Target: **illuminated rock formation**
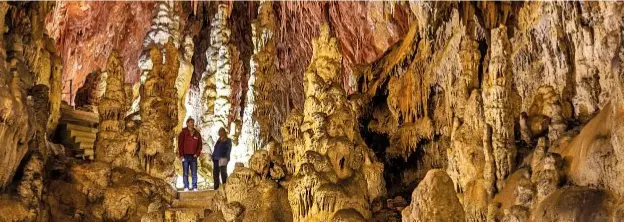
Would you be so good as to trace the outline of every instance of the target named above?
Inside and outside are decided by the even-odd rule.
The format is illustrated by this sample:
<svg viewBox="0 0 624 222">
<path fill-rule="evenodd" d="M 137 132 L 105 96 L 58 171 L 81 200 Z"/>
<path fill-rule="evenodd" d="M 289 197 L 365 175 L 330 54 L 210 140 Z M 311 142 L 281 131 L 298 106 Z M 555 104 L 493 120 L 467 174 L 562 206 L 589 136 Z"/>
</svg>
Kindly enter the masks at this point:
<svg viewBox="0 0 624 222">
<path fill-rule="evenodd" d="M 287 120 L 282 130 L 284 138 L 284 148 L 292 152 L 293 159 L 286 161 L 287 166 L 294 165 L 293 178 L 288 187 L 289 194 L 288 199 L 292 208 L 294 221 L 332 220 L 336 218 L 361 220 L 371 218 L 370 203 L 377 198 L 385 194 L 384 180 L 380 178 L 380 174 L 383 170 L 383 164 L 376 161 L 376 157 L 369 150 L 360 136 L 356 127 L 356 122 L 348 118 L 359 114 L 351 107 L 341 86 L 339 77 L 341 54 L 336 44 L 336 39 L 331 37 L 327 26 L 323 26 L 319 37 L 314 42 L 314 55 L 305 74 L 304 88 L 306 99 L 304 107 L 303 118 L 296 120 L 300 114 L 291 114 L 295 121 L 294 125 L 290 125 L 292 120 Z M 285 160 L 290 157 L 285 154 Z M 347 217 L 345 211 L 350 211 Z M 337 184 L 342 184 L 342 188 Z"/>
<path fill-rule="evenodd" d="M 624 4 L 617 2 L 292 2 L 221 2 L 95 3 L 0 2 L 0 221 L 235 221 L 624 221 L 622 152 L 624 104 L 623 36 Z M 180 206 L 171 187 L 175 167 L 174 136 L 189 116 L 195 117 L 205 139 L 206 153 L 200 157 L 200 175 L 210 176 L 210 150 L 221 126 L 227 128 L 234 143 L 229 181 L 219 190 L 201 193 L 201 209 Z M 69 79 L 73 79 L 73 92 L 96 67 L 105 68 L 100 77 L 89 77 L 75 101 L 78 106 L 99 104 L 101 119 L 95 161 L 67 158 L 55 138 L 61 95 L 70 102 Z M 111 53 L 110 65 L 103 63 Z"/>
<path fill-rule="evenodd" d="M 201 99 L 203 112 L 201 116 L 201 133 L 206 139 L 205 143 L 212 147 L 218 136 L 218 130 L 223 127 L 230 131 L 230 124 L 229 117 L 231 105 L 229 98 L 231 92 L 230 81 L 230 65 L 231 53 L 230 38 L 231 32 L 227 23 L 229 15 L 228 9 L 226 5 L 220 4 L 214 17 L 211 21 L 210 46 L 206 52 L 206 57 L 208 62 L 199 87 L 203 91 Z"/>
<path fill-rule="evenodd" d="M 133 120 L 126 119 L 126 113 L 129 108 L 127 92 L 123 83 L 124 70 L 122 66 L 121 60 L 115 52 L 109 57 L 109 61 L 105 75 L 107 76 L 105 85 L 106 87 L 104 95 L 102 96 L 100 105 L 98 106 L 100 118 L 100 125 L 95 146 L 96 160 L 108 163 L 116 167 L 126 167 L 137 171 L 142 170 L 138 154 L 139 150 L 137 142 L 137 131 L 138 123 Z"/>
<path fill-rule="evenodd" d="M 147 75 L 154 65 L 153 61 L 151 61 L 150 46 L 153 45 L 163 46 L 171 40 L 178 49 L 180 43 L 179 34 L 179 17 L 175 13 L 174 2 L 160 2 L 154 5 L 155 9 L 152 19 L 150 30 L 147 32 L 143 41 L 143 50 L 138 64 L 141 71 L 141 76 L 140 81 L 144 84 L 148 77 Z M 161 52 L 164 56 L 165 52 Z"/>
<path fill-rule="evenodd" d="M 279 83 L 282 77 L 278 71 L 276 65 L 277 57 L 275 49 L 276 45 L 276 40 L 274 36 L 277 25 L 277 21 L 275 17 L 271 3 L 267 2 L 262 4 L 259 8 L 259 18 L 252 25 L 253 32 L 254 52 L 251 61 L 251 72 L 249 77 L 247 94 L 245 98 L 245 108 L 243 116 L 242 131 L 240 142 L 240 147 L 244 148 L 247 156 L 242 160 L 247 161 L 253 152 L 262 148 L 268 143 L 272 141 L 278 141 L 282 138 L 278 128 L 283 121 L 288 110 L 285 110 L 286 97 L 282 87 Z"/>
<path fill-rule="evenodd" d="M 191 59 L 194 53 L 194 44 L 191 36 L 185 36 L 182 46 L 183 50 L 179 58 L 180 65 L 177 78 L 175 84 L 176 91 L 177 95 L 177 106 L 178 118 L 175 132 L 181 131 L 185 120 L 189 118 L 192 113 L 187 113 L 187 92 L 191 84 L 191 79 L 193 72 L 194 68 L 191 63 Z"/>
<path fill-rule="evenodd" d="M 154 45 L 150 46 L 150 59 L 154 65 L 147 76 L 141 96 L 140 109 L 141 123 L 138 130 L 139 158 L 142 168 L 149 174 L 156 177 L 169 180 L 173 179 L 175 155 L 173 141 L 175 135 L 173 130 L 177 124 L 177 94 L 175 86 L 179 65 L 177 50 L 172 42 L 167 42 L 165 45 L 166 56 L 163 58 L 160 50 Z"/>
</svg>

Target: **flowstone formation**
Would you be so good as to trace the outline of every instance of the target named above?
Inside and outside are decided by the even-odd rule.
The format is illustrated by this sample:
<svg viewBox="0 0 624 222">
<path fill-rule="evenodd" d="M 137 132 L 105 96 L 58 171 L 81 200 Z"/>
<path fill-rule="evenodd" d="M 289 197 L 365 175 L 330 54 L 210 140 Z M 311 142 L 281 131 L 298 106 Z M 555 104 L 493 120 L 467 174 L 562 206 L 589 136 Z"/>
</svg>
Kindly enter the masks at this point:
<svg viewBox="0 0 624 222">
<path fill-rule="evenodd" d="M 288 186 L 288 198 L 293 211 L 293 221 L 322 221 L 340 218 L 344 220 L 363 220 L 372 218 L 371 203 L 385 193 L 385 185 L 381 175 L 383 171 L 383 164 L 377 162 L 373 153 L 369 150 L 358 132 L 357 123 L 352 117 L 357 116 L 360 108 L 355 102 L 347 100 L 340 78 L 341 68 L 340 62 L 342 57 L 336 43 L 336 39 L 331 37 L 328 26 L 323 26 L 319 37 L 314 42 L 314 55 L 304 76 L 305 102 L 303 114 L 293 110 L 282 129 L 284 140 L 283 146 L 285 162 L 293 176 Z"/>
</svg>

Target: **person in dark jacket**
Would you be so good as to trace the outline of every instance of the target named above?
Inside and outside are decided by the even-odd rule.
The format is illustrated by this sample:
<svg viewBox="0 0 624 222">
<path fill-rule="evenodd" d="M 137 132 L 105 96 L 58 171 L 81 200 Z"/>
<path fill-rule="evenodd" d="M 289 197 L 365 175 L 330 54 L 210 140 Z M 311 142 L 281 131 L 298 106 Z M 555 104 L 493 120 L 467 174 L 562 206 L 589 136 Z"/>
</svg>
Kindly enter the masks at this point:
<svg viewBox="0 0 624 222">
<path fill-rule="evenodd" d="M 213 169 L 214 189 L 217 190 L 221 183 L 225 184 L 227 179 L 227 165 L 230 158 L 230 154 L 232 146 L 232 142 L 227 136 L 226 130 L 224 128 L 220 128 L 218 134 L 219 132 L 219 138 L 215 144 L 212 157 L 213 161 Z M 219 173 L 221 176 L 221 182 L 219 179 Z"/>
<path fill-rule="evenodd" d="M 187 127 L 182 129 L 182 130 L 178 137 L 178 156 L 182 159 L 184 191 L 189 191 L 188 172 L 190 168 L 192 179 L 192 187 L 193 191 L 198 191 L 197 182 L 197 159 L 201 153 L 202 149 L 202 139 L 200 133 L 195 129 L 194 125 L 194 121 L 191 117 L 186 121 Z"/>
</svg>

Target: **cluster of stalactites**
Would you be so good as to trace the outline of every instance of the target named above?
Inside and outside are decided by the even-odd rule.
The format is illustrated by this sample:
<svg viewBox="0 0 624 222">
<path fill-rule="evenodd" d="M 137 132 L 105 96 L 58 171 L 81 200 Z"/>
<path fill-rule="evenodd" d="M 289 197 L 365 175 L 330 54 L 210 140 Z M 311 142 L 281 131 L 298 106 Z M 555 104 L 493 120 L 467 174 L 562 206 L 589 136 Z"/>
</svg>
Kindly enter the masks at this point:
<svg viewBox="0 0 624 222">
<path fill-rule="evenodd" d="M 149 52 L 150 45 L 156 45 L 163 47 L 166 43 L 171 42 L 173 43 L 176 49 L 180 47 L 180 34 L 179 27 L 180 29 L 179 15 L 176 14 L 175 2 L 160 2 L 155 5 L 154 15 L 152 19 L 152 23 L 150 29 L 147 33 L 143 42 L 144 51 L 143 51 L 139 60 L 139 66 L 142 72 L 141 75 L 141 82 L 144 83 L 148 77 L 146 76 L 149 70 L 151 70 L 154 65 Z M 167 62 L 167 58 L 163 58 L 164 62 Z M 163 50 L 161 53 L 165 53 Z"/>
<path fill-rule="evenodd" d="M 362 89 L 370 99 L 376 94 L 380 87 L 387 86 L 388 90 L 386 103 L 383 108 L 373 111 L 373 120 L 368 124 L 371 131 L 388 135 L 393 145 L 389 150 L 389 158 L 398 157 L 406 158 L 417 149 L 419 143 L 424 140 L 431 140 L 436 131 L 433 124 L 432 117 L 428 107 L 432 86 L 435 82 L 434 73 L 428 68 L 431 61 L 431 41 L 426 39 L 420 39 L 417 30 L 417 26 L 413 25 L 403 40 L 391 48 L 382 59 L 372 64 L 370 69 L 364 70 L 363 76 L 364 82 Z"/>
</svg>

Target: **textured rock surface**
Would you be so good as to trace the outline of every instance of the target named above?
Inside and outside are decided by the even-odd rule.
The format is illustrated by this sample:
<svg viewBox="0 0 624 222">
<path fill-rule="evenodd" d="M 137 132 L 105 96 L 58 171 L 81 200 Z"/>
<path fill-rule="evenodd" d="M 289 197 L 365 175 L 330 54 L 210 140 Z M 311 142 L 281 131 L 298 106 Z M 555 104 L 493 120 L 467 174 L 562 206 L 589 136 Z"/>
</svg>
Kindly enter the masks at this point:
<svg viewBox="0 0 624 222">
<path fill-rule="evenodd" d="M 140 44 L 150 26 L 150 22 L 155 3 L 151 2 L 122 2 L 118 3 L 110 2 L 60 2 L 54 6 L 50 14 L 45 17 L 46 23 L 41 25 L 46 28 L 51 37 L 55 40 L 55 44 L 62 59 L 62 66 L 67 67 L 63 72 L 63 84 L 65 91 L 69 91 L 69 82 L 64 82 L 73 79 L 73 96 L 86 80 L 87 75 L 95 69 L 104 69 L 107 59 L 112 51 L 118 51 L 127 72 L 127 81 L 134 83 L 139 81 L 140 71 L 136 65 L 139 59 L 138 55 L 144 47 Z M 65 94 L 62 100 L 70 102 L 69 94 Z"/>
<path fill-rule="evenodd" d="M 4 2 L 0 4 L 0 159 L 0 220 L 29 221 L 401 221 L 619 221 L 624 218 L 621 159 L 624 86 L 623 48 L 624 4 L 617 2 L 249 2 L 70 3 Z M 201 128 L 206 152 L 200 159 L 202 176 L 210 177 L 210 151 L 218 128 L 226 126 L 234 142 L 229 181 L 213 195 L 204 208 L 176 207 L 171 189 L 175 160 L 174 135 L 187 117 L 195 117 Z M 74 79 L 72 91 L 80 90 L 75 102 L 92 110 L 97 104 L 100 117 L 95 163 L 65 158 L 63 149 L 53 144 L 62 94 L 69 101 L 68 79 Z M 99 77 L 85 75 L 97 69 L 104 70 Z"/>
<path fill-rule="evenodd" d="M 165 45 L 164 49 L 166 52 L 164 58 L 160 50 L 154 45 L 150 45 L 149 50 L 149 56 L 153 66 L 147 75 L 147 78 L 143 86 L 140 103 L 140 109 L 141 123 L 138 130 L 139 158 L 142 168 L 149 174 L 162 179 L 172 180 L 174 175 L 174 167 L 175 155 L 173 139 L 176 136 L 174 130 L 177 124 L 177 110 L 178 106 L 177 93 L 175 86 L 175 82 L 178 74 L 179 67 L 178 52 L 172 41 L 168 41 Z"/>
<path fill-rule="evenodd" d="M 443 170 L 430 170 L 414 191 L 412 195 L 412 204 L 403 210 L 403 221 L 465 221 L 465 218 L 463 208 L 455 194 L 452 181 Z"/>
</svg>

